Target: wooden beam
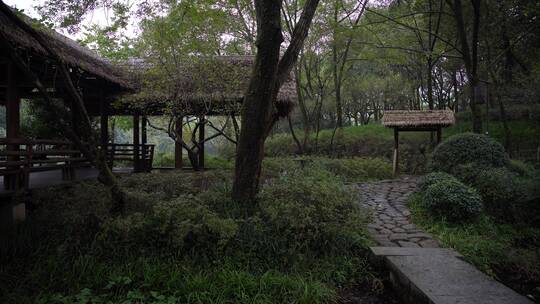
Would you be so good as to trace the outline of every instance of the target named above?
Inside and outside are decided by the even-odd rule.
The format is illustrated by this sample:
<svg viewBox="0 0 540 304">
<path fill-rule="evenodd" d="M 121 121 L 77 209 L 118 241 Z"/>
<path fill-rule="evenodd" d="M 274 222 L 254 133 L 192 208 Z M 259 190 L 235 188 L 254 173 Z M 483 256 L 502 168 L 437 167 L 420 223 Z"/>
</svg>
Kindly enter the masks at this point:
<svg viewBox="0 0 540 304">
<path fill-rule="evenodd" d="M 199 125 L 200 123 L 199 130 L 199 142 L 200 146 L 199 155 L 199 167 L 200 169 L 204 169 L 205 165 L 205 160 L 204 156 L 205 152 L 204 146 L 205 136 L 205 118 L 206 117 L 202 116 L 199 119 Z"/>
<path fill-rule="evenodd" d="M 178 138 L 175 142 L 175 168 L 177 169 L 181 169 L 182 167 L 183 148 Z M 175 125 L 175 131 L 178 137 L 182 138 L 182 129 L 183 117 L 181 117 L 176 120 Z"/>
<path fill-rule="evenodd" d="M 393 164 L 393 176 L 396 177 L 399 173 L 399 131 L 401 131 L 397 128 L 394 128 L 394 145 Z"/>
<path fill-rule="evenodd" d="M 423 128 L 405 127 L 394 127 L 395 130 L 395 128 L 399 129 L 400 132 L 432 132 L 437 131 L 439 127 Z"/>
</svg>

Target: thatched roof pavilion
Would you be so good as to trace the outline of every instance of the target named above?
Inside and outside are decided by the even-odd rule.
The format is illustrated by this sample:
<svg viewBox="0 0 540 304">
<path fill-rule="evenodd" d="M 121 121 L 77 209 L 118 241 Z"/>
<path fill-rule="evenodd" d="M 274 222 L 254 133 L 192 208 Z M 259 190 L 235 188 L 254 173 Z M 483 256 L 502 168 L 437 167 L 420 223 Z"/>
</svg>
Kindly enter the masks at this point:
<svg viewBox="0 0 540 304">
<path fill-rule="evenodd" d="M 437 144 L 441 142 L 442 136 L 442 128 L 455 124 L 455 117 L 453 112 L 449 110 L 429 110 L 421 111 L 417 110 L 413 111 L 401 110 L 389 110 L 384 112 L 382 123 L 385 127 L 392 128 L 394 129 L 394 150 L 393 171 L 394 175 L 397 175 L 399 170 L 399 149 L 399 131 L 424 131 L 437 132 Z"/>
<path fill-rule="evenodd" d="M 248 85 L 255 56 L 215 56 L 202 58 L 191 58 L 180 63 L 172 64 L 167 68 L 168 75 L 159 77 L 156 73 L 163 73 L 146 60 L 142 59 L 132 59 L 124 64 L 124 68 L 130 71 L 131 80 L 136 88 L 136 93 L 127 95 L 123 99 L 119 110 L 126 106 L 134 106 L 147 107 L 145 112 L 159 114 L 165 103 L 176 105 L 185 113 L 196 115 L 202 113 L 208 115 L 226 115 L 232 112 L 238 112 Z M 296 101 L 297 96 L 294 79 L 292 75 L 281 87 L 276 100 L 276 106 L 280 115 L 285 116 L 290 112 Z"/>
<path fill-rule="evenodd" d="M 33 26 L 50 44 L 54 52 L 71 67 L 80 69 L 86 73 L 88 77 L 92 76 L 101 78 L 122 88 L 133 88 L 131 84 L 123 71 L 114 66 L 111 62 L 98 56 L 97 54 L 82 46 L 76 42 L 60 34 L 55 31 L 44 27 L 25 15 L 19 14 L 20 18 Z M 34 59 L 31 57 L 44 57 L 40 59 L 47 60 L 45 51 L 39 43 L 32 37 L 13 23 L 4 13 L 0 12 L 0 33 L 1 37 L 6 39 L 19 50 L 26 52 L 29 59 Z M 53 62 L 46 62 L 51 64 Z"/>
<path fill-rule="evenodd" d="M 232 115 L 239 112 L 249 82 L 254 56 L 223 56 L 208 58 L 194 58 L 174 66 L 169 72 L 170 77 L 161 77 L 159 69 L 153 67 L 152 62 L 158 62 L 157 58 L 136 59 L 120 64 L 111 62 L 98 56 L 95 52 L 17 12 L 19 19 L 31 25 L 48 43 L 52 51 L 55 55 L 53 59 L 39 42 L 26 31 L 20 25 L 4 4 L 0 3 L 3 7 L 0 11 L 0 68 L 5 73 L 0 73 L 0 105 L 6 105 L 6 126 L 7 140 L 20 140 L 20 100 L 41 98 L 34 81 L 17 66 L 14 59 L 20 57 L 26 68 L 32 71 L 43 85 L 51 97 L 61 99 L 68 102 L 70 97 L 64 80 L 58 71 L 56 57 L 60 58 L 69 68 L 70 77 L 79 91 L 89 115 L 100 117 L 102 147 L 109 147 L 108 120 L 110 115 L 133 115 L 133 147 L 134 167 L 137 167 L 140 148 L 144 151 L 146 143 L 146 115 L 161 115 L 167 113 L 165 109 L 171 107 L 180 114 L 200 117 L 199 139 L 202 143 L 200 154 L 202 164 L 204 164 L 204 132 L 205 116 L 214 115 Z M 296 99 L 296 89 L 294 80 L 291 76 L 282 87 L 277 97 L 276 106 L 279 115 L 284 116 L 290 112 Z M 182 147 L 176 147 L 176 158 L 181 162 Z M 78 123 L 76 117 L 72 117 L 71 124 L 75 127 Z M 8 147 L 17 151 L 19 143 Z"/>
</svg>

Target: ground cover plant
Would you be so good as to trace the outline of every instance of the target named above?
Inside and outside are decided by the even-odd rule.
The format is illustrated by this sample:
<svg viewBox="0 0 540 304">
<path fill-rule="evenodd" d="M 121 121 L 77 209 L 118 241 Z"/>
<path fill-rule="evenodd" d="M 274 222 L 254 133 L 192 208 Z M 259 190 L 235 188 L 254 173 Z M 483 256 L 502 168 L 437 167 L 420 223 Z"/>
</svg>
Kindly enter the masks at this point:
<svg viewBox="0 0 540 304">
<path fill-rule="evenodd" d="M 247 207 L 229 200 L 231 171 L 225 170 L 212 170 L 198 173 L 177 171 L 161 173 L 125 175 L 118 179 L 123 187 L 137 198 L 127 206 L 126 214 L 119 217 L 110 217 L 108 193 L 97 182 L 82 182 L 35 191 L 32 202 L 32 215 L 28 221 L 16 227 L 8 239 L 3 239 L 0 269 L 0 302 L 5 303 L 333 303 L 339 300 L 342 290 L 360 285 L 369 293 L 372 285 L 379 286 L 377 276 L 367 260 L 366 246 L 370 243 L 366 230 L 369 214 L 360 207 L 355 196 L 343 183 L 350 179 L 377 179 L 383 176 L 369 176 L 372 167 L 380 165 L 380 160 L 358 160 L 358 173 L 340 177 L 331 172 L 337 160 L 329 160 L 327 165 L 317 165 L 315 160 L 304 165 L 290 159 L 266 159 L 265 178 L 257 204 Z"/>
</svg>

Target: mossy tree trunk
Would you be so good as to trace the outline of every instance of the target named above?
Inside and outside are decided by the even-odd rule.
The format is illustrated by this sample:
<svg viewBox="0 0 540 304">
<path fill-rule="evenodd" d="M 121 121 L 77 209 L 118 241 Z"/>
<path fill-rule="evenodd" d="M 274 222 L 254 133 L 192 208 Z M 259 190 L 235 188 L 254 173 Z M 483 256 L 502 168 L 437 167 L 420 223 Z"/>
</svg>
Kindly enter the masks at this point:
<svg viewBox="0 0 540 304">
<path fill-rule="evenodd" d="M 294 29 L 290 44 L 280 61 L 280 47 L 283 40 L 281 22 L 281 0 L 255 0 L 258 35 L 256 42 L 257 52 L 248 89 L 245 96 L 242 111 L 242 122 L 237 149 L 232 197 L 236 200 L 242 202 L 252 202 L 258 190 L 262 163 L 264 152 L 264 142 L 271 129 L 278 118 L 277 112 L 274 106 L 279 89 L 289 76 L 305 40 L 319 0 L 306 0 L 299 20 Z"/>
</svg>

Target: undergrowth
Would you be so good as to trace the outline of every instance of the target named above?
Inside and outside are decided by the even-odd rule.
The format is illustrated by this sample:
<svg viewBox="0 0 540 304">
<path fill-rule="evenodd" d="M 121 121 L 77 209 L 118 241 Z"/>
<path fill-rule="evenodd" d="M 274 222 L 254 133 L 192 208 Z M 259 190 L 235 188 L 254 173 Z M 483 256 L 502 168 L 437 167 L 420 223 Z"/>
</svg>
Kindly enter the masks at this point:
<svg viewBox="0 0 540 304">
<path fill-rule="evenodd" d="M 291 167 L 279 162 L 271 169 L 266 165 L 267 174 L 257 201 L 247 206 L 229 200 L 231 171 L 213 170 L 198 173 L 177 171 L 165 173 L 135 174 L 120 177 L 120 184 L 137 199 L 128 204 L 125 215 L 113 218 L 109 214 L 110 200 L 108 192 L 98 182 L 83 182 L 39 190 L 34 193 L 31 217 L 25 222 L 15 227 L 2 241 L 0 252 L 0 302 L 5 303 L 335 303 L 340 288 L 371 282 L 375 276 L 367 260 L 366 246 L 369 242 L 365 228 L 369 218 L 343 183 L 354 176 L 370 180 L 372 171 L 381 164 L 377 161 L 370 165 L 368 160 L 359 160 L 361 174 L 348 174 L 348 178 L 336 177 L 332 169 L 335 165 L 316 165 L 314 159 L 311 165 Z"/>
</svg>

